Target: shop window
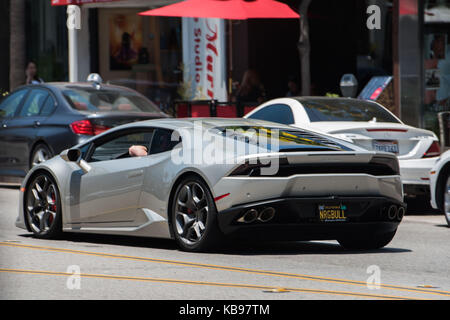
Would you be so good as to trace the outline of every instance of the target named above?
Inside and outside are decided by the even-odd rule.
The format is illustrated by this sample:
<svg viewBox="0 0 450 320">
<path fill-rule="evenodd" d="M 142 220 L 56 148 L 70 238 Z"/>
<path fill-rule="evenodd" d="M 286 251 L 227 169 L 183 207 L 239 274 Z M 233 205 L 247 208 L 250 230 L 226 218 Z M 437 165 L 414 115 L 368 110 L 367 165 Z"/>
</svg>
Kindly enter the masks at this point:
<svg viewBox="0 0 450 320">
<path fill-rule="evenodd" d="M 164 111 L 177 96 L 178 85 L 181 81 L 182 73 L 179 71 L 182 59 L 181 44 L 181 18 L 137 16 L 146 8 L 134 9 L 130 8 L 118 9 L 111 9 L 101 8 L 99 12 L 99 54 L 100 72 L 103 78 L 113 84 L 126 86 L 136 90 L 150 99 Z"/>
<path fill-rule="evenodd" d="M 424 9 L 425 10 L 424 45 L 424 101 L 423 120 L 425 128 L 432 130 L 437 133 L 439 132 L 437 113 L 450 110 L 450 16 L 444 13 L 450 11 L 450 1 L 426 1 Z"/>
</svg>

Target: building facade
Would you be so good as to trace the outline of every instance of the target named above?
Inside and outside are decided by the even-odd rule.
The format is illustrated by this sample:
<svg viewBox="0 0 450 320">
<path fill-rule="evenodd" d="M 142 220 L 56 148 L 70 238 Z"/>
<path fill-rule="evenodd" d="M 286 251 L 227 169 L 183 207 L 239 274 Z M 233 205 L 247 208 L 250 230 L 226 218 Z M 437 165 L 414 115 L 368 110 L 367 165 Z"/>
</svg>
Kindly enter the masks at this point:
<svg viewBox="0 0 450 320">
<path fill-rule="evenodd" d="M 117 0 L 93 1 L 81 5 L 80 29 L 76 31 L 77 45 L 77 78 L 84 81 L 89 73 L 98 72 L 106 81 L 134 88 L 164 107 L 176 99 L 208 98 L 208 73 L 204 76 L 206 80 L 196 83 L 198 63 L 204 64 L 204 70 L 212 69 L 221 71 L 220 82 L 213 87 L 223 86 L 222 93 L 213 98 L 232 100 L 249 70 L 257 76 L 264 90 L 264 100 L 287 95 L 289 81 L 301 85 L 301 72 L 297 44 L 299 36 L 299 20 L 274 20 L 222 21 L 220 29 L 220 56 L 214 66 L 208 66 L 207 55 L 196 55 L 195 25 L 191 19 L 140 16 L 138 13 L 160 6 L 170 4 L 176 0 Z M 311 95 L 340 94 L 339 81 L 344 73 L 353 73 L 358 80 L 360 92 L 373 76 L 393 76 L 393 111 L 409 124 L 437 131 L 437 113 L 450 110 L 450 34 L 450 0 L 312 0 L 307 14 L 310 26 L 311 52 Z M 66 0 L 51 0 L 27 0 L 27 59 L 38 62 L 40 76 L 46 81 L 65 81 L 69 79 L 67 16 Z M 379 7 L 379 28 L 369 28 L 367 22 L 372 13 L 367 10 L 372 6 Z M 283 0 L 293 8 L 298 8 L 301 0 Z M 8 41 L 8 34 L 3 27 L 0 40 Z M 2 58 L 8 55 L 2 51 Z"/>
</svg>

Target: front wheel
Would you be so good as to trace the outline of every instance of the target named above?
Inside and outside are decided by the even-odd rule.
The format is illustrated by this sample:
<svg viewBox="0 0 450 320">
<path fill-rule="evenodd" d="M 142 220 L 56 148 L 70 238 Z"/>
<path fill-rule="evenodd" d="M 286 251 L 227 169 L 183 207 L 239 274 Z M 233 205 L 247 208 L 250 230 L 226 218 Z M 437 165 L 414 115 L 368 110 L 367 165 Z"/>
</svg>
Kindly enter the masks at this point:
<svg viewBox="0 0 450 320">
<path fill-rule="evenodd" d="M 353 237 L 350 237 L 338 239 L 339 244 L 346 249 L 353 250 L 372 250 L 379 249 L 384 247 L 391 242 L 395 235 L 396 231 L 385 233 L 373 233 L 357 235 Z"/>
<path fill-rule="evenodd" d="M 219 229 L 217 222 L 217 212 L 213 198 L 207 185 L 199 178 L 195 176 L 191 176 L 184 179 L 179 183 L 174 194 L 171 213 L 172 217 L 172 229 L 175 239 L 182 250 L 196 252 L 209 250 L 218 244 L 223 236 Z"/>
<path fill-rule="evenodd" d="M 442 191 L 443 193 L 441 199 L 443 199 L 443 210 L 445 218 L 447 222 L 448 227 L 450 227 L 450 176 L 446 176 L 448 177 L 444 180 L 446 182 Z"/>
<path fill-rule="evenodd" d="M 61 206 L 59 190 L 53 178 L 48 173 L 40 173 L 35 176 L 27 186 L 26 190 L 24 207 L 25 213 L 25 217 L 35 237 L 44 239 L 55 238 L 60 235 L 62 228 Z"/>
</svg>

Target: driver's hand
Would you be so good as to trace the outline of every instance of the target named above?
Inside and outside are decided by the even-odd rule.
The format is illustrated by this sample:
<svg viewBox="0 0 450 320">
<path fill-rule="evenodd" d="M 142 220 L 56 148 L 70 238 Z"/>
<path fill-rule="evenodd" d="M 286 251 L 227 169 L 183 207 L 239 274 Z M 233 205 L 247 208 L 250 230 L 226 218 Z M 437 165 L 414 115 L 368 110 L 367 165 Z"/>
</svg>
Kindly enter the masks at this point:
<svg viewBox="0 0 450 320">
<path fill-rule="evenodd" d="M 140 157 L 147 156 L 148 154 L 148 149 L 144 146 L 132 146 L 129 148 L 129 152 L 130 156 L 135 157 Z"/>
</svg>

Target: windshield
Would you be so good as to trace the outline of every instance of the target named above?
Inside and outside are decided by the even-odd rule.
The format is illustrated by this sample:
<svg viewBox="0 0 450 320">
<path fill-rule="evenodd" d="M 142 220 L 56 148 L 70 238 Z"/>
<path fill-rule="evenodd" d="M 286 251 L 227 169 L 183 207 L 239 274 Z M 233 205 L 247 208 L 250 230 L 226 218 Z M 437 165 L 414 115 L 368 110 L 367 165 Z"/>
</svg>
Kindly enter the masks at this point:
<svg viewBox="0 0 450 320">
<path fill-rule="evenodd" d="M 124 90 L 112 90 L 103 88 L 99 90 L 87 87 L 69 87 L 61 92 L 73 109 L 81 111 L 94 112 L 149 112 L 151 113 L 160 112 L 160 109 L 153 103 L 149 100 L 141 96 L 136 93 Z"/>
<path fill-rule="evenodd" d="M 391 114 L 383 108 L 376 104 L 365 101 L 351 100 L 346 101 L 345 99 L 335 100 L 327 100 L 302 100 L 300 101 L 309 117 L 311 122 L 334 121 L 347 121 L 370 122 L 368 121 L 384 122 L 399 123 L 399 121 Z"/>
</svg>

